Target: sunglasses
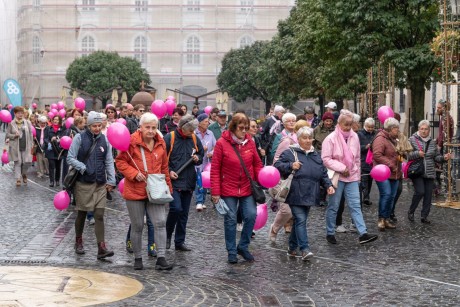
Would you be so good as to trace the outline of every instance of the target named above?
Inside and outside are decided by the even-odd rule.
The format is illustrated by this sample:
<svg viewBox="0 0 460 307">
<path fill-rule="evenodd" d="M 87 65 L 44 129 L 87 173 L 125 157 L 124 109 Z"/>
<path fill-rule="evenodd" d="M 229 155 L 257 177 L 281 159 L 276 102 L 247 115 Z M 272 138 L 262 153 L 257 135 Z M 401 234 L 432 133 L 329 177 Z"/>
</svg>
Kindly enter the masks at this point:
<svg viewBox="0 0 460 307">
<path fill-rule="evenodd" d="M 137 111 L 140 112 L 142 113 L 146 111 L 144 109 L 140 109 L 140 110 Z"/>
</svg>

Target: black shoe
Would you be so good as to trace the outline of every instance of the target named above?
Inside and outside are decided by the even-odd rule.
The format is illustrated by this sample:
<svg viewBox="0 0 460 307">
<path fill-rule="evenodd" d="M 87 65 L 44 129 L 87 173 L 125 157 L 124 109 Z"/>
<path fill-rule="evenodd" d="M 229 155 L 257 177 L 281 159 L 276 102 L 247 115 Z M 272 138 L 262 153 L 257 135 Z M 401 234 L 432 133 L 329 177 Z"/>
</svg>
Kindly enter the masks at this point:
<svg viewBox="0 0 460 307">
<path fill-rule="evenodd" d="M 107 192 L 106 195 L 106 199 L 110 201 L 114 200 L 113 199 L 111 194 L 109 193 L 111 192 Z"/>
<path fill-rule="evenodd" d="M 228 263 L 233 264 L 239 263 L 238 262 L 238 260 L 236 255 L 231 254 L 231 256 L 229 253 L 228 258 Z"/>
<path fill-rule="evenodd" d="M 254 258 L 251 253 L 247 250 L 238 249 L 238 252 L 237 253 L 242 256 L 245 260 L 250 262 L 254 261 Z"/>
<path fill-rule="evenodd" d="M 54 182 L 50 182 L 49 187 L 54 187 Z"/>
<path fill-rule="evenodd" d="M 366 198 L 363 202 L 365 205 L 370 206 L 372 205 L 372 202 L 367 199 Z"/>
<path fill-rule="evenodd" d="M 421 223 L 426 224 L 431 224 L 431 221 L 426 218 L 421 218 Z"/>
<path fill-rule="evenodd" d="M 57 187 L 61 186 L 60 185 L 59 181 L 56 181 L 55 186 Z"/>
<path fill-rule="evenodd" d="M 166 249 L 170 249 L 171 245 L 171 238 L 169 238 L 171 237 L 167 238 L 166 245 Z"/>
<path fill-rule="evenodd" d="M 165 258 L 166 257 L 159 257 L 156 262 L 155 269 L 158 270 L 171 270 L 173 267 L 173 265 L 168 263 Z"/>
<path fill-rule="evenodd" d="M 359 243 L 362 244 L 368 243 L 376 240 L 379 237 L 376 235 L 374 235 L 366 233 L 359 237 Z"/>
<path fill-rule="evenodd" d="M 135 258 L 134 267 L 133 265 L 134 270 L 143 270 L 143 265 L 142 258 Z"/>
<path fill-rule="evenodd" d="M 337 244 L 337 241 L 334 235 L 327 235 L 327 237 L 326 238 L 329 243 L 333 244 Z"/>
<path fill-rule="evenodd" d="M 192 250 L 185 245 L 186 244 L 180 244 L 182 245 L 175 246 L 175 250 L 180 251 L 187 252 L 185 251 L 190 251 Z"/>
<path fill-rule="evenodd" d="M 412 222 L 414 222 L 414 213 L 408 213 L 408 220 Z"/>
<path fill-rule="evenodd" d="M 391 214 L 389 220 L 390 218 L 390 222 L 393 224 L 396 224 L 398 220 L 396 216 L 393 214 Z"/>
</svg>

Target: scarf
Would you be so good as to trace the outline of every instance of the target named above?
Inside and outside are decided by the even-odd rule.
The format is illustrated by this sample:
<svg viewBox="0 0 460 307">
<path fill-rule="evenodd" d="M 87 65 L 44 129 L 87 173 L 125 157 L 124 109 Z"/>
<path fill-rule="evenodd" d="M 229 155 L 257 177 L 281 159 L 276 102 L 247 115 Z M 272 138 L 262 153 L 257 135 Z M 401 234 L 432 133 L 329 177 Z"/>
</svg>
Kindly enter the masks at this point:
<svg viewBox="0 0 460 307">
<path fill-rule="evenodd" d="M 240 145 L 244 145 L 248 142 L 247 141 L 246 139 L 242 139 L 242 140 L 238 138 L 232 133 L 231 134 L 232 139 L 236 144 Z"/>
<path fill-rule="evenodd" d="M 342 163 L 344 163 L 349 171 L 351 171 L 353 167 L 353 156 L 351 151 L 346 141 L 350 137 L 351 133 L 349 130 L 349 132 L 345 132 L 340 129 L 339 125 L 337 125 L 335 130 L 336 132 L 337 137 L 339 141 L 339 146 L 341 147 L 343 154 L 343 158 Z"/>
<path fill-rule="evenodd" d="M 60 126 L 61 125 L 57 125 L 53 124 L 52 126 L 53 130 L 55 133 L 59 130 Z"/>
<path fill-rule="evenodd" d="M 417 135 L 426 143 L 431 139 L 430 136 L 429 136 L 425 138 L 420 135 L 418 131 L 417 130 Z"/>
<path fill-rule="evenodd" d="M 46 127 L 41 128 L 40 126 L 41 131 L 40 138 L 40 145 L 43 146 L 44 142 L 44 136 L 45 132 L 44 131 Z"/>
<path fill-rule="evenodd" d="M 16 119 L 15 121 L 17 126 L 19 130 L 22 129 L 22 124 L 23 126 L 24 121 L 23 119 L 19 120 Z"/>
</svg>

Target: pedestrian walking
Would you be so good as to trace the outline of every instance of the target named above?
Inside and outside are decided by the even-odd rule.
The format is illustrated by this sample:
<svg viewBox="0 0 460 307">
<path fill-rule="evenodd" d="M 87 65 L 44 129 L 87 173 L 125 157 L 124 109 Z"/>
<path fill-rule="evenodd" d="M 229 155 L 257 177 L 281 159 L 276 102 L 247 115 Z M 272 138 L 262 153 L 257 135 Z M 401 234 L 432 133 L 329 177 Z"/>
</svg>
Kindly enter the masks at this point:
<svg viewBox="0 0 460 307">
<path fill-rule="evenodd" d="M 59 187 L 60 185 L 62 157 L 63 150 L 59 144 L 60 139 L 65 133 L 65 127 L 62 126 L 62 121 L 61 117 L 56 115 L 51 120 L 51 126 L 48 126 L 45 131 L 45 142 L 46 146 L 45 155 L 48 160 L 49 167 L 50 187 Z"/>
</svg>

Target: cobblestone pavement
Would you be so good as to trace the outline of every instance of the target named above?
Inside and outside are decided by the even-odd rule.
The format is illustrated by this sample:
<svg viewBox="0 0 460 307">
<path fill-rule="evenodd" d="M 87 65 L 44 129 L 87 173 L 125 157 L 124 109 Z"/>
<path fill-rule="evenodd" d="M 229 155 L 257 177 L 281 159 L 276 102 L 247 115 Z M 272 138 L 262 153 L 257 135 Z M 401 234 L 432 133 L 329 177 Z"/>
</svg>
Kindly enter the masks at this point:
<svg viewBox="0 0 460 307">
<path fill-rule="evenodd" d="M 38 179 L 30 169 L 30 181 L 27 186 L 15 187 L 11 165 L 0 167 L 0 262 L 2 266 L 47 266 L 83 269 L 119 274 L 136 279 L 143 284 L 143 290 L 135 296 L 110 304 L 110 306 L 190 306 L 194 305 L 213 306 L 386 306 L 394 305 L 407 306 L 460 306 L 460 276 L 459 255 L 460 211 L 446 208 L 433 207 L 430 215 L 433 225 L 422 225 L 418 217 L 414 223 L 407 222 L 406 213 L 413 192 L 406 184 L 396 212 L 399 219 L 397 229 L 380 233 L 378 241 L 365 245 L 358 245 L 357 234 L 349 233 L 337 234 L 338 245 L 329 245 L 325 239 L 325 208 L 319 207 L 310 211 L 308 226 L 310 244 L 315 256 L 310 262 L 303 262 L 298 259 L 288 259 L 286 255 L 287 235 L 281 232 L 275 245 L 270 244 L 267 237 L 268 227 L 275 215 L 270 212 L 268 224 L 257 233 L 250 247 L 256 259 L 254 263 L 241 262 L 236 265 L 228 265 L 223 235 L 223 221 L 208 204 L 208 208 L 200 214 L 191 209 L 186 242 L 194 251 L 185 253 L 169 250 L 166 257 L 176 265 L 172 271 L 162 272 L 154 270 L 155 259 L 149 259 L 145 250 L 144 264 L 146 268 L 142 271 L 133 271 L 133 257 L 125 251 L 125 238 L 129 220 L 123 199 L 116 192 L 106 211 L 106 241 L 115 252 L 115 256 L 105 262 L 96 260 L 97 250 L 93 227 L 86 224 L 84 235 L 86 254 L 79 257 L 73 252 L 75 211 L 70 210 L 56 211 L 52 203 L 56 188 L 49 189 L 47 179 Z M 377 233 L 377 209 L 375 205 L 363 209 L 369 232 Z M 373 186 L 373 201 L 377 202 L 377 187 Z M 347 209 L 344 214 L 344 219 L 349 225 L 350 219 Z M 0 132 L 0 143 L 4 141 L 4 134 Z"/>
</svg>

